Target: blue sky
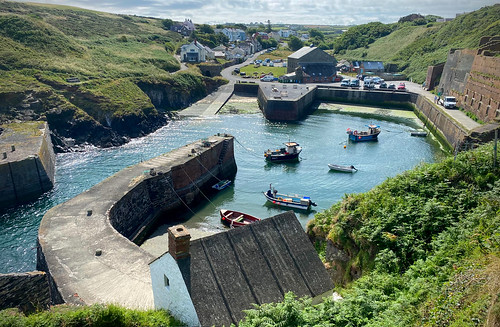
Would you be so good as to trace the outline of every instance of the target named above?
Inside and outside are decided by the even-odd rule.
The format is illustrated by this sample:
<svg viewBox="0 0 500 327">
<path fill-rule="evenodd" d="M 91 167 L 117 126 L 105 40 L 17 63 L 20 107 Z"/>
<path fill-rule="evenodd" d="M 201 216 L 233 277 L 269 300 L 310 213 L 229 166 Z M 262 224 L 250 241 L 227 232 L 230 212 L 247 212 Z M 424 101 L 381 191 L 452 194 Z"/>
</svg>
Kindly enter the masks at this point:
<svg viewBox="0 0 500 327">
<path fill-rule="evenodd" d="M 342 25 L 361 24 L 376 21 L 387 23 L 395 22 L 401 17 L 413 13 L 419 13 L 423 15 L 431 14 L 449 18 L 454 17 L 458 13 L 474 11 L 482 7 L 495 4 L 499 0 L 316 0 L 312 1 L 296 0 L 128 0 L 124 1 L 108 0 L 97 1 L 91 0 L 30 0 L 34 2 L 53 4 L 62 4 L 112 13 L 154 17 L 161 18 L 169 18 L 176 21 L 183 21 L 186 17 L 198 24 L 206 23 L 211 24 L 230 22 L 238 23 L 264 22 L 293 24 L 326 25 Z"/>
</svg>

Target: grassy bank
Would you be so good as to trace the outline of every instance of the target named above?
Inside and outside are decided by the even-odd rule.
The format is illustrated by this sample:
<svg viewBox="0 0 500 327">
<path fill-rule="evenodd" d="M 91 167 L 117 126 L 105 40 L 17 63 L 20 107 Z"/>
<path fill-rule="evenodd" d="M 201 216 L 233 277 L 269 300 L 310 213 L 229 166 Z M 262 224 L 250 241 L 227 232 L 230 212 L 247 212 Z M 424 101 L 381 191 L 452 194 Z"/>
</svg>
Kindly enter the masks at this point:
<svg viewBox="0 0 500 327">
<path fill-rule="evenodd" d="M 9 309 L 0 311 L 0 326 L 8 327 L 21 327 L 52 326 L 57 327 L 61 326 L 88 327 L 114 326 L 118 327 L 125 326 L 143 327 L 174 326 L 182 326 L 182 324 L 171 316 L 166 311 L 160 310 L 155 310 L 143 311 L 126 309 L 115 305 L 94 305 L 86 307 L 81 307 L 62 305 L 53 307 L 49 310 L 31 314 L 25 315 L 14 309 Z"/>
<path fill-rule="evenodd" d="M 281 323 L 291 326 L 313 325 L 334 326 L 491 326 L 500 323 L 500 306 L 498 299 L 500 288 L 500 167 L 493 167 L 493 144 L 488 144 L 472 151 L 464 152 L 435 164 L 425 164 L 390 179 L 366 193 L 345 195 L 343 200 L 316 216 L 308 225 L 307 231 L 314 240 L 330 272 L 338 278 L 336 285 L 343 299 L 339 301 L 327 300 L 315 307 L 307 300 L 297 300 L 290 294 L 283 303 L 261 306 L 249 312 L 243 326 L 259 326 L 263 321 Z M 345 255 L 346 260 L 338 260 L 340 253 Z"/>
</svg>

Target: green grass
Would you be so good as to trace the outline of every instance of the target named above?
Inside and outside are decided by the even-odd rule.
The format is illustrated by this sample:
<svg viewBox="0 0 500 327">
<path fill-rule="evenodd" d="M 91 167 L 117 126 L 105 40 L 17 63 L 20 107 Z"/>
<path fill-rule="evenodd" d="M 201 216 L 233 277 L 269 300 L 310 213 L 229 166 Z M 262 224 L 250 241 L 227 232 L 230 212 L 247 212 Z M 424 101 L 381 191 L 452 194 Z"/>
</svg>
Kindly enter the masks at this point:
<svg viewBox="0 0 500 327">
<path fill-rule="evenodd" d="M 0 326 L 19 327 L 57 326 L 90 327 L 103 327 L 105 326 L 114 327 L 128 326 L 133 327 L 182 326 L 182 324 L 171 316 L 166 311 L 160 310 L 155 310 L 143 311 L 126 309 L 115 305 L 96 305 L 80 307 L 65 305 L 51 307 L 50 310 L 27 315 L 27 316 L 14 309 L 9 309 L 0 311 Z"/>
<path fill-rule="evenodd" d="M 500 35 L 500 22 L 498 18 L 500 14 L 500 3 L 492 6 L 484 7 L 476 11 L 459 16 L 450 22 L 440 23 L 434 23 L 418 26 L 410 26 L 406 24 L 398 24 L 396 29 L 388 35 L 374 39 L 372 43 L 362 47 L 355 48 L 351 47 L 336 54 L 337 59 L 362 60 L 380 60 L 386 63 L 396 64 L 405 75 L 418 83 L 422 83 L 425 79 L 428 66 L 445 62 L 450 49 L 458 49 L 463 48 L 478 49 L 480 37 Z"/>
</svg>

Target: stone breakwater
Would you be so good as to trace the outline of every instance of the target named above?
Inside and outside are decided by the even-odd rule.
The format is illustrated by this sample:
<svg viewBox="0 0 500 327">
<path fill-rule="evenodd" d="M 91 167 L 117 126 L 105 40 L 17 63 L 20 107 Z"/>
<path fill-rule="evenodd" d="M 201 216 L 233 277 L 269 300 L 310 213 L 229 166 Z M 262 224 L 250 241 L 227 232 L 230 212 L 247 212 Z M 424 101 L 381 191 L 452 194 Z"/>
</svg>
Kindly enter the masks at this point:
<svg viewBox="0 0 500 327">
<path fill-rule="evenodd" d="M 41 221 L 38 238 L 37 269 L 47 272 L 53 303 L 91 304 L 96 303 L 115 303 L 129 308 L 148 309 L 153 308 L 153 296 L 148 264 L 154 257 L 137 246 L 133 241 L 139 238 L 155 221 L 160 214 L 165 219 L 176 219 L 175 212 L 200 200 L 202 191 L 207 189 L 219 179 L 233 177 L 237 169 L 234 157 L 234 138 L 228 135 L 216 135 L 205 139 L 192 143 L 152 159 L 124 169 L 72 199 L 49 210 Z"/>
<path fill-rule="evenodd" d="M 50 132 L 46 122 L 25 122 L 23 123 L 16 123 L 2 126 L 2 131 L 0 134 L 0 209 L 11 207 L 34 200 L 44 193 L 53 188 L 55 168 L 55 156 L 51 141 Z"/>
</svg>

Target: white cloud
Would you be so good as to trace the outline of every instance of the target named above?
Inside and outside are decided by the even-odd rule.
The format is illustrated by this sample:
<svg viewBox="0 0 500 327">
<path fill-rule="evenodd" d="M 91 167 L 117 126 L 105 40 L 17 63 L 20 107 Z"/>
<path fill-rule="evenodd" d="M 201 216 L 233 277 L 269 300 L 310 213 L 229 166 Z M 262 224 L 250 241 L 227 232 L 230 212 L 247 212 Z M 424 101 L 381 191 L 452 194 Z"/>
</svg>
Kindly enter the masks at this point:
<svg viewBox="0 0 500 327">
<path fill-rule="evenodd" d="M 396 22 L 399 18 L 412 13 L 419 13 L 423 15 L 431 14 L 446 17 L 454 17 L 458 13 L 473 11 L 485 6 L 495 4 L 499 0 L 481 0 L 477 1 L 465 0 L 380 0 L 318 0 L 312 1 L 290 0 L 183 0 L 133 0 L 100 2 L 93 0 L 30 0 L 36 2 L 58 4 L 62 4 L 107 12 L 163 18 L 168 18 L 179 21 L 189 18 L 196 23 L 218 23 L 233 22 L 238 23 L 265 22 L 269 19 L 273 23 L 308 24 L 341 25 L 360 24 L 376 21 L 387 23 Z"/>
</svg>

